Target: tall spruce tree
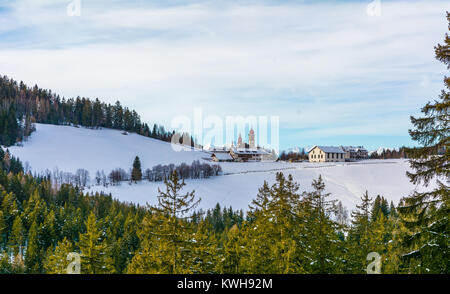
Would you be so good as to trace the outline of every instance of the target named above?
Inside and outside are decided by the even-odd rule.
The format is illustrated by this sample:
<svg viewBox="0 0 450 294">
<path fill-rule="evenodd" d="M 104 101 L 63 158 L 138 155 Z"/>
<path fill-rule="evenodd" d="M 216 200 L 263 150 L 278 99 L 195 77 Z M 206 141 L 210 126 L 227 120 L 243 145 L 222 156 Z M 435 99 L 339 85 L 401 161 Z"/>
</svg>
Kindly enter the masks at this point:
<svg viewBox="0 0 450 294">
<path fill-rule="evenodd" d="M 305 271 L 301 265 L 300 257 L 301 246 L 299 237 L 302 233 L 303 224 L 296 213 L 299 211 L 300 197 L 298 193 L 299 185 L 295 182 L 290 174 L 287 178 L 281 173 L 276 173 L 276 183 L 270 187 L 266 181 L 259 191 L 257 197 L 252 203 L 250 207 L 250 215 L 253 220 L 245 230 L 247 243 L 245 247 L 246 251 L 245 257 L 243 261 L 249 273 L 257 273 L 261 272 L 270 273 L 300 273 Z"/>
<path fill-rule="evenodd" d="M 142 180 L 142 173 L 140 160 L 138 156 L 136 156 L 134 160 L 133 165 L 131 176 L 131 180 L 137 183 L 137 182 Z"/>
<path fill-rule="evenodd" d="M 412 139 L 418 142 L 422 147 L 409 149 L 410 164 L 413 171 L 407 173 L 412 183 L 429 185 L 434 179 L 437 183 L 437 188 L 426 192 L 415 192 L 404 200 L 404 205 L 398 207 L 401 220 L 407 231 L 403 238 L 403 243 L 405 250 L 403 257 L 409 272 L 418 273 L 450 273 L 450 202 L 449 198 L 450 192 L 449 184 L 450 180 L 450 118 L 449 112 L 450 102 L 450 77 L 444 77 L 445 88 L 434 102 L 428 102 L 422 109 L 423 116 L 419 118 L 411 117 L 411 121 L 414 126 L 409 132 Z M 436 59 L 444 63 L 450 70 L 450 37 L 447 32 L 443 45 L 439 44 L 435 47 Z M 450 13 L 447 13 L 447 18 L 450 31 Z"/>
<path fill-rule="evenodd" d="M 337 212 L 336 200 L 329 200 L 330 194 L 325 192 L 325 184 L 321 176 L 317 180 L 313 180 L 312 186 L 314 190 L 305 195 L 303 212 L 305 224 L 305 237 L 303 241 L 307 250 L 305 250 L 304 259 L 306 258 L 305 268 L 308 273 L 338 273 L 342 271 L 342 267 L 345 262 L 342 258 L 342 242 L 339 237 L 340 225 L 332 218 Z"/>
<path fill-rule="evenodd" d="M 368 191 L 366 191 L 361 198 L 361 203 L 356 205 L 356 210 L 352 211 L 352 224 L 347 237 L 348 255 L 347 260 L 349 260 L 346 271 L 353 273 L 364 273 L 366 266 L 366 256 L 371 252 L 370 247 L 370 236 L 371 222 L 372 198 L 369 197 Z"/>
<path fill-rule="evenodd" d="M 86 233 L 80 235 L 78 245 L 80 249 L 81 253 L 81 269 L 82 273 L 89 274 L 97 274 L 108 273 L 112 271 L 112 267 L 108 263 L 107 248 L 106 243 L 104 240 L 102 231 L 97 221 L 95 214 L 91 212 L 88 217 L 86 221 Z"/>
<path fill-rule="evenodd" d="M 190 264 L 189 260 L 192 260 L 194 231 L 192 224 L 188 221 L 191 217 L 191 214 L 199 203 L 201 199 L 196 199 L 194 191 L 181 194 L 181 191 L 185 185 L 184 180 L 181 181 L 175 170 L 164 182 L 166 187 L 165 191 L 158 190 L 158 206 L 151 208 L 152 214 L 147 216 L 144 220 L 138 234 L 141 241 L 141 247 L 137 252 L 128 270 L 129 273 L 193 273 L 191 268 L 187 268 L 182 264 Z"/>
</svg>

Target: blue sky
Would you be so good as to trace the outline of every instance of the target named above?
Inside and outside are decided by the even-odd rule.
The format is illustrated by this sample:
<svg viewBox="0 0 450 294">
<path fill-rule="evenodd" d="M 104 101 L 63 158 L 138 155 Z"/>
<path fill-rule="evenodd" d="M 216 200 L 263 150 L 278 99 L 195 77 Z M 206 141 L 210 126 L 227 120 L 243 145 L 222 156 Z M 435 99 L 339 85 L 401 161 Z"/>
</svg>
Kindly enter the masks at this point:
<svg viewBox="0 0 450 294">
<path fill-rule="evenodd" d="M 420 107 L 439 94 L 446 68 L 434 59 L 433 47 L 443 39 L 447 26 L 444 12 L 450 9 L 448 1 L 381 1 L 381 15 L 372 17 L 365 12 L 370 1 L 93 1 L 81 0 L 81 16 L 67 16 L 67 10 L 70 0 L 35 0 L 0 1 L 0 74 L 54 91 L 66 97 L 82 96 L 101 99 L 108 102 L 119 100 L 138 111 L 145 121 L 162 123 L 169 127 L 173 118 L 182 115 L 192 116 L 194 108 L 201 108 L 204 114 L 224 117 L 230 115 L 280 116 L 280 148 L 315 145 L 364 145 L 370 149 L 414 144 L 408 137 L 409 115 L 418 115 Z"/>
</svg>

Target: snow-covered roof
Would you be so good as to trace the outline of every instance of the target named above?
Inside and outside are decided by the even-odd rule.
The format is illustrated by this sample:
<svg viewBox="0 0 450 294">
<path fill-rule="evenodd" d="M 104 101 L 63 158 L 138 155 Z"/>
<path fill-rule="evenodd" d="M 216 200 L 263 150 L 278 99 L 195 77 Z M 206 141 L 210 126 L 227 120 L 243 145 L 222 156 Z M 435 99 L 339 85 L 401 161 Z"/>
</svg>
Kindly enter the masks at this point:
<svg viewBox="0 0 450 294">
<path fill-rule="evenodd" d="M 233 160 L 233 157 L 227 152 L 216 152 L 211 156 L 215 156 L 218 160 Z"/>
<path fill-rule="evenodd" d="M 318 148 L 324 152 L 327 153 L 345 153 L 342 149 L 341 147 L 329 146 L 313 146 L 308 152 L 312 151 L 313 149 L 317 147 Z"/>
<path fill-rule="evenodd" d="M 355 147 L 353 146 L 341 146 L 341 148 L 345 151 L 352 151 L 359 152 L 357 151 L 367 152 L 367 150 L 362 146 Z"/>
<path fill-rule="evenodd" d="M 261 155 L 265 155 L 270 154 L 270 153 L 262 149 L 250 148 L 236 148 L 234 151 L 234 153 L 239 154 L 246 154 Z"/>
</svg>

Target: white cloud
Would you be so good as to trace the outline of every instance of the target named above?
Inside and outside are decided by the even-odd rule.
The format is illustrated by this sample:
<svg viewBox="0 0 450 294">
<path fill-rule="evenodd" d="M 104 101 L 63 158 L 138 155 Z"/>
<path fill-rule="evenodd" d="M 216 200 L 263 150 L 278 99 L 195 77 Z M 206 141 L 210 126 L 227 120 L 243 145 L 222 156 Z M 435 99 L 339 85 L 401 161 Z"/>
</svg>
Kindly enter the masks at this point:
<svg viewBox="0 0 450 294">
<path fill-rule="evenodd" d="M 202 106 L 205 111 L 225 116 L 231 113 L 279 114 L 283 128 L 296 128 L 319 127 L 318 135 L 333 132 L 349 134 L 359 132 L 354 126 L 363 118 L 370 133 L 406 134 L 405 115 L 397 115 L 395 111 L 415 110 L 438 92 L 444 67 L 434 60 L 433 46 L 442 39 L 446 30 L 445 10 L 450 7 L 443 1 L 383 2 L 381 17 L 367 17 L 365 3 L 271 4 L 231 4 L 213 1 L 179 6 L 161 7 L 103 2 L 95 4 L 82 0 L 82 17 L 67 17 L 65 7 L 70 1 L 55 1 L 18 1 L 11 5 L 1 24 L 0 32 L 16 32 L 24 36 L 0 42 L 0 69 L 2 74 L 47 88 L 66 96 L 84 95 L 112 101 L 118 99 L 140 111 L 145 119 L 168 123 L 172 116 L 181 113 L 191 113 L 194 106 Z M 381 129 L 376 117 L 387 117 Z M 416 94 L 423 92 L 426 79 L 427 98 Z"/>
</svg>

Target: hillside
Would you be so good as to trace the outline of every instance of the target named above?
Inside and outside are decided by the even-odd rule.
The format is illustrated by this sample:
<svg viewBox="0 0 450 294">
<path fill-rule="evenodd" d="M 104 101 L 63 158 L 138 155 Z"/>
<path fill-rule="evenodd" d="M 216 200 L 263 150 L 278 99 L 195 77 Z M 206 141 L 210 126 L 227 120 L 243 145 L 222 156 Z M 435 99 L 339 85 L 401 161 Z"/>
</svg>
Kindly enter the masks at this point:
<svg viewBox="0 0 450 294">
<path fill-rule="evenodd" d="M 43 172 L 47 169 L 52 171 L 55 167 L 60 170 L 73 173 L 80 168 L 88 170 L 92 178 L 98 170 L 107 173 L 116 168 L 122 168 L 127 170 L 131 167 L 134 157 L 139 155 L 143 168 L 150 168 L 158 164 L 165 164 L 186 162 L 190 163 L 194 160 L 198 160 L 209 155 L 201 151 L 194 151 L 189 148 L 181 148 L 185 151 L 176 152 L 172 149 L 171 144 L 163 141 L 142 136 L 132 133 L 125 135 L 123 131 L 108 129 L 93 129 L 41 124 L 36 124 L 36 130 L 23 145 L 23 147 L 17 146 L 8 147 L 12 154 L 19 157 L 24 163 L 28 162 L 34 172 Z"/>
<path fill-rule="evenodd" d="M 411 193 L 416 187 L 410 183 L 405 174 L 409 167 L 406 160 L 371 160 L 357 163 L 327 163 L 323 164 L 313 163 L 256 162 L 252 163 L 221 163 L 224 172 L 223 176 L 202 180 L 188 180 L 187 189 L 195 189 L 198 196 L 203 197 L 201 208 L 210 208 L 218 202 L 236 209 L 246 209 L 265 180 L 273 183 L 276 171 L 282 171 L 286 174 L 292 174 L 301 185 L 301 190 L 309 190 L 312 180 L 322 175 L 327 186 L 327 191 L 332 193 L 335 198 L 341 200 L 345 206 L 351 209 L 358 203 L 361 195 L 366 189 L 373 197 L 379 194 L 396 203 L 403 197 Z M 186 148 L 180 152 L 174 151 L 169 143 L 131 133 L 124 135 L 122 131 L 107 129 L 94 129 L 38 124 L 37 129 L 23 146 L 14 146 L 10 148 L 12 154 L 19 157 L 24 163 L 28 162 L 34 172 L 57 169 L 71 173 L 80 168 L 88 170 L 92 178 L 98 169 L 108 173 L 113 169 L 120 167 L 128 170 L 137 154 L 141 159 L 143 169 L 152 167 L 158 164 L 178 164 L 184 162 L 189 163 L 209 156 L 206 152 Z M 148 203 L 155 203 L 157 190 L 163 183 L 145 182 L 131 185 L 124 183 L 120 186 L 109 187 L 93 186 L 90 191 L 104 191 L 110 193 L 119 200 L 143 204 Z"/>
</svg>

